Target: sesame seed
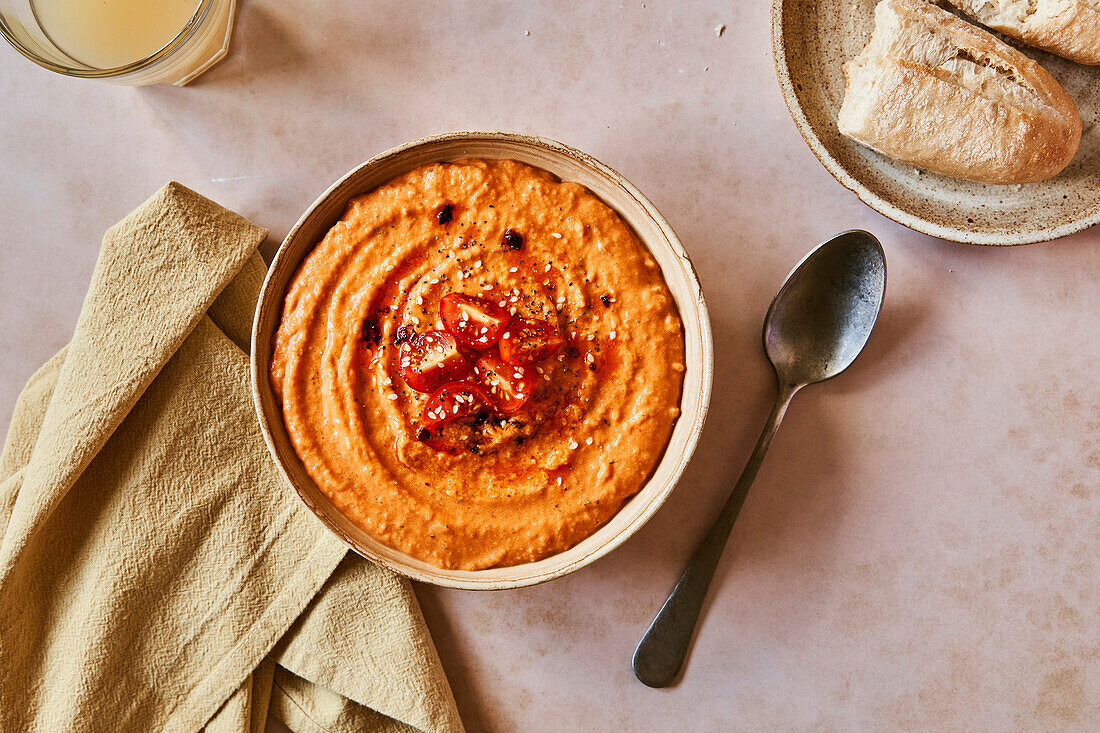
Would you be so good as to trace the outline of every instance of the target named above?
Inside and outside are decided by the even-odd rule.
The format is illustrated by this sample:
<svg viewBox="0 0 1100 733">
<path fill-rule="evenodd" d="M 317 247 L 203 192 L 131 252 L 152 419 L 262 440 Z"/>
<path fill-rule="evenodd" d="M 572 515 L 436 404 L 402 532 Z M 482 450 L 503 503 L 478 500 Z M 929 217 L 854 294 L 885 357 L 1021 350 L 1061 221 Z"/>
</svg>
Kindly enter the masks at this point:
<svg viewBox="0 0 1100 733">
<path fill-rule="evenodd" d="M 552 234 L 553 237 L 558 239 L 562 238 L 562 235 L 560 233 L 554 232 Z"/>
<path fill-rule="evenodd" d="M 513 267 L 509 269 L 510 274 L 511 273 L 515 273 L 519 270 L 518 269 L 517 267 Z"/>
<path fill-rule="evenodd" d="M 550 272 L 551 268 L 551 264 L 547 264 L 545 268 L 544 272 Z"/>
<path fill-rule="evenodd" d="M 399 397 L 395 394 L 390 394 L 389 396 L 388 394 L 388 399 L 392 401 L 396 401 Z"/>
<path fill-rule="evenodd" d="M 433 278 L 430 282 L 430 284 L 439 284 L 440 280 L 437 278 Z"/>
<path fill-rule="evenodd" d="M 586 440 L 586 444 L 588 445 L 592 445 L 593 443 L 593 439 L 592 437 L 588 437 Z"/>
<path fill-rule="evenodd" d="M 616 338 L 617 332 L 613 330 L 609 333 L 609 338 L 613 340 Z"/>
<path fill-rule="evenodd" d="M 562 485 L 562 482 L 563 480 L 561 476 L 559 476 L 556 478 L 556 482 L 558 486 Z"/>
<path fill-rule="evenodd" d="M 477 260 L 474 265 L 477 268 L 481 268 L 483 263 L 482 264 L 482 260 Z"/>
<path fill-rule="evenodd" d="M 510 338 L 510 332 L 508 332 L 506 331 L 502 336 L 502 338 Z"/>
</svg>

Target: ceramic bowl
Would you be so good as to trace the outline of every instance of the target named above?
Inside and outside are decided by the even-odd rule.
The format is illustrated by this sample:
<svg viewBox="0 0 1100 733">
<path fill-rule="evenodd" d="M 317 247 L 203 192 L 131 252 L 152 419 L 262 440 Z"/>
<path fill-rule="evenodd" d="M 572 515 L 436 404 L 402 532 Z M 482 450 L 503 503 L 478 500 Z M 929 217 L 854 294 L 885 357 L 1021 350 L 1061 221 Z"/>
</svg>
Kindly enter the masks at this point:
<svg viewBox="0 0 1100 733">
<path fill-rule="evenodd" d="M 252 390 L 259 422 L 270 452 L 285 478 L 308 508 L 332 531 L 360 555 L 416 581 L 467 589 L 507 589 L 536 584 L 570 573 L 596 560 L 624 542 L 652 516 L 670 494 L 693 453 L 705 419 L 711 393 L 712 341 L 707 309 L 696 275 L 680 240 L 650 201 L 622 176 L 590 156 L 552 140 L 500 132 L 456 132 L 424 138 L 390 150 L 358 166 L 335 183 L 309 207 L 286 237 L 268 270 L 254 320 L 251 346 Z M 607 524 L 571 549 L 533 563 L 472 571 L 439 569 L 374 540 L 340 513 L 309 477 L 293 449 L 267 375 L 272 351 L 272 337 L 279 325 L 285 289 L 302 260 L 343 214 L 348 201 L 424 164 L 459 160 L 467 158 L 514 159 L 546 170 L 565 180 L 581 183 L 617 211 L 654 255 L 679 309 L 685 332 L 686 364 L 680 414 L 663 457 L 646 483 Z"/>
<path fill-rule="evenodd" d="M 993 185 L 954 179 L 894 161 L 841 135 L 836 123 L 845 88 L 843 64 L 858 54 L 872 35 L 876 0 L 772 0 L 773 54 L 780 86 L 793 119 L 807 144 L 829 173 L 871 207 L 895 221 L 929 235 L 960 242 L 989 245 L 1027 244 L 1066 236 L 1100 222 L 1100 68 L 1076 64 L 1001 36 L 1005 41 L 1037 61 L 1064 86 L 1079 108 L 1084 130 L 1079 149 L 1067 168 L 1048 181 L 1016 185 Z"/>
</svg>

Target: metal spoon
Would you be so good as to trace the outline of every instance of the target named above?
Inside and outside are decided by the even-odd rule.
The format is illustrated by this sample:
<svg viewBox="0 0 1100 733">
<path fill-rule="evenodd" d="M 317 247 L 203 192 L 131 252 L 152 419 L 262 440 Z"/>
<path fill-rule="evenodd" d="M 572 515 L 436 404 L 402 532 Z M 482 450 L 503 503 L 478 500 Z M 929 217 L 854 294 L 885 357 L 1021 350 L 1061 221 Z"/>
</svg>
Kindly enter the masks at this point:
<svg viewBox="0 0 1100 733">
<path fill-rule="evenodd" d="M 875 237 L 865 231 L 853 230 L 839 234 L 811 251 L 790 273 L 771 304 L 764 320 L 763 337 L 764 349 L 778 376 L 778 397 L 748 463 L 718 517 L 636 649 L 632 663 L 636 678 L 650 687 L 664 687 L 673 682 L 682 667 L 706 593 L 735 520 L 793 395 L 806 385 L 830 379 L 845 370 L 863 349 L 881 308 L 885 291 L 886 267 L 883 249 Z"/>
</svg>

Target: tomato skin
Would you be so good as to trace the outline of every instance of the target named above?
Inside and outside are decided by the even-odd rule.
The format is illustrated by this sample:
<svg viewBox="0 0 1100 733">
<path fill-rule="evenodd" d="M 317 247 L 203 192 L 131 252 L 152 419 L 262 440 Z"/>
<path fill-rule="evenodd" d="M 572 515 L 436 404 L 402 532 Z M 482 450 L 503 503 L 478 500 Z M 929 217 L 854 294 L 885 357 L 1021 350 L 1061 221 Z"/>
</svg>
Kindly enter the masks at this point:
<svg viewBox="0 0 1100 733">
<path fill-rule="evenodd" d="M 511 320 L 507 329 L 500 337 L 499 348 L 501 358 L 508 364 L 520 366 L 532 365 L 551 356 L 561 348 L 563 341 L 560 333 L 555 325 L 546 321 L 515 316 Z"/>
<path fill-rule="evenodd" d="M 505 330 L 510 319 L 508 311 L 496 304 L 478 297 L 457 293 L 449 293 L 442 298 L 440 304 L 440 313 L 445 329 L 454 336 L 460 345 L 477 349 L 487 349 L 494 345 Z"/>
<path fill-rule="evenodd" d="M 424 407 L 421 419 L 422 426 L 429 430 L 445 423 L 471 416 L 483 411 L 493 409 L 495 403 L 480 386 L 470 381 L 454 381 L 439 387 L 429 398 Z"/>
<path fill-rule="evenodd" d="M 523 366 L 512 365 L 505 362 L 495 350 L 482 356 L 475 364 L 473 370 L 477 379 L 485 388 L 499 410 L 504 413 L 513 413 L 521 408 L 530 398 L 536 386 L 536 382 Z"/>
<path fill-rule="evenodd" d="M 413 335 L 401 343 L 398 354 L 399 373 L 408 386 L 416 391 L 428 393 L 437 389 L 443 384 L 464 379 L 469 374 L 469 365 L 460 353 L 454 336 L 444 331 L 427 331 Z"/>
</svg>

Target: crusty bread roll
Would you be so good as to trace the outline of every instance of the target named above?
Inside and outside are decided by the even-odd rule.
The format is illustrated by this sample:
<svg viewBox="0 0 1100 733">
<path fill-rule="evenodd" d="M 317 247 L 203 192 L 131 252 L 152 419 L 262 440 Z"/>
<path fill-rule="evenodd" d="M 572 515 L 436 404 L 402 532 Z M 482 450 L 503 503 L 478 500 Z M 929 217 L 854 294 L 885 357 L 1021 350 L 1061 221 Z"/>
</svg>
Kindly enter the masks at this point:
<svg viewBox="0 0 1100 733">
<path fill-rule="evenodd" d="M 1083 64 L 1100 65 L 1100 0 L 946 0 L 952 5 L 984 25 L 1002 32 L 1026 43 Z"/>
<path fill-rule="evenodd" d="M 1081 120 L 1074 102 L 1052 76 L 1033 61 L 989 34 L 944 10 L 921 0 L 880 0 L 875 11 L 875 28 L 869 44 L 844 69 L 848 82 L 838 120 L 839 132 L 895 160 L 954 177 L 989 183 L 1023 183 L 1048 179 L 1062 170 L 1073 157 L 1081 138 Z"/>
</svg>

